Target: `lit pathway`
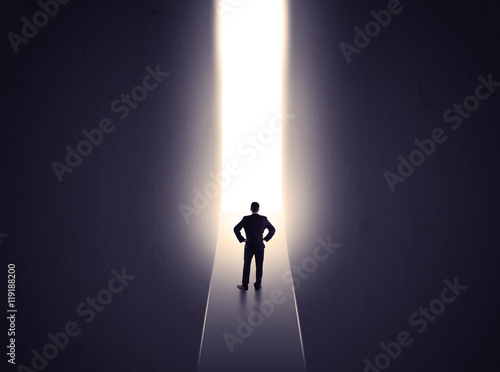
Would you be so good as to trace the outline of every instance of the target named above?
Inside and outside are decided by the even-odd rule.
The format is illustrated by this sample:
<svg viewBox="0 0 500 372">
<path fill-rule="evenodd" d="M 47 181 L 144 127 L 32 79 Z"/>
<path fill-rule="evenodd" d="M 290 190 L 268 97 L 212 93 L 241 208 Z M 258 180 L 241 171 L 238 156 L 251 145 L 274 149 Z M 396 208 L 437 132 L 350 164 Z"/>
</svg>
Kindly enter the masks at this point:
<svg viewBox="0 0 500 372">
<path fill-rule="evenodd" d="M 285 372 L 305 371 L 299 322 L 292 285 L 283 280 L 283 274 L 289 271 L 290 267 L 281 213 L 265 214 L 276 229 L 274 237 L 266 243 L 262 284 L 263 288 L 259 291 L 254 291 L 253 284 L 255 277 L 255 264 L 252 260 L 249 291 L 237 290 L 236 285 L 241 283 L 244 243 L 239 244 L 232 229 L 241 219 L 243 214 L 223 213 L 219 233 L 208 299 L 205 322 L 201 345 L 198 372 L 272 372 L 281 371 Z"/>
</svg>

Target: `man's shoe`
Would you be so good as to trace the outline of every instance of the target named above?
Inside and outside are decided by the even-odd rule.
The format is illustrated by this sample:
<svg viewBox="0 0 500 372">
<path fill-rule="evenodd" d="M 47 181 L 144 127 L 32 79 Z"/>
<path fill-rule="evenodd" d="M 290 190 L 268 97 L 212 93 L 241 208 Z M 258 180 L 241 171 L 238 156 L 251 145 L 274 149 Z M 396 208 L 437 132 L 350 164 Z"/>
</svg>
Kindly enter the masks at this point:
<svg viewBox="0 0 500 372">
<path fill-rule="evenodd" d="M 254 285 L 255 290 L 258 290 L 262 288 L 262 285 Z"/>
<path fill-rule="evenodd" d="M 237 285 L 237 289 L 238 288 L 241 290 L 248 290 L 248 286 L 241 285 Z"/>
</svg>

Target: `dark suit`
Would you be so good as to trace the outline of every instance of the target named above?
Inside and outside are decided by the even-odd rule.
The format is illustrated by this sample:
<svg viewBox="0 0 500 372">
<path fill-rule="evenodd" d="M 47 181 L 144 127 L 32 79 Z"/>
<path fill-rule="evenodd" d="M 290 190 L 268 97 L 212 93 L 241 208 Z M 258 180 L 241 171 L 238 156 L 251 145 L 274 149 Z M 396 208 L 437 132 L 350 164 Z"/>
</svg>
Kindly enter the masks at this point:
<svg viewBox="0 0 500 372">
<path fill-rule="evenodd" d="M 275 227 L 268 221 L 267 217 L 254 213 L 251 215 L 246 216 L 234 227 L 234 231 L 239 242 L 245 241 L 245 239 L 240 232 L 242 228 L 245 230 L 246 239 L 248 240 L 245 244 L 243 274 L 242 281 L 242 285 L 248 286 L 251 262 L 254 255 L 255 255 L 256 270 L 256 281 L 254 285 L 257 287 L 260 286 L 262 277 L 263 270 L 262 270 L 264 255 L 264 241 L 269 241 L 275 233 Z M 269 229 L 267 234 L 263 239 L 263 236 L 265 229 Z"/>
</svg>

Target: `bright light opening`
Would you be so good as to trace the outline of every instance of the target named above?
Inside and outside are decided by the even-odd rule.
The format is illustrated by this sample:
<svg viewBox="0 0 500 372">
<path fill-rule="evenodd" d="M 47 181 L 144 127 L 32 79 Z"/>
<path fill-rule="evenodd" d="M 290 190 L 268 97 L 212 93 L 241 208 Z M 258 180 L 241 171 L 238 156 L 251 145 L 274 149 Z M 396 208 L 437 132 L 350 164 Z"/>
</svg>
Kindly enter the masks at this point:
<svg viewBox="0 0 500 372">
<path fill-rule="evenodd" d="M 222 156 L 223 183 L 222 211 L 249 211 L 251 201 L 258 201 L 261 205 L 263 212 L 281 212 L 282 202 L 281 134 L 283 45 L 284 33 L 284 7 L 283 0 L 245 0 L 226 13 L 220 27 L 221 72 L 222 78 Z M 227 1 L 219 0 L 221 6 Z"/>
</svg>

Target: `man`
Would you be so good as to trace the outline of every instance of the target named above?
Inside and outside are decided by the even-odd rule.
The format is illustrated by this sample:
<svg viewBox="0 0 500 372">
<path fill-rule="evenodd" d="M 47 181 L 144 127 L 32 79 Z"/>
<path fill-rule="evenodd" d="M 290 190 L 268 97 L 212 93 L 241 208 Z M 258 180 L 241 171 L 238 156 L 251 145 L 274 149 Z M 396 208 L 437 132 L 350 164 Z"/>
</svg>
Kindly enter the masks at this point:
<svg viewBox="0 0 500 372">
<path fill-rule="evenodd" d="M 253 202 L 250 207 L 252 214 L 244 217 L 234 228 L 234 231 L 239 242 L 245 242 L 242 284 L 236 287 L 242 290 L 248 290 L 249 277 L 252 258 L 255 254 L 256 274 L 256 280 L 254 284 L 255 291 L 256 290 L 262 289 L 261 282 L 263 271 L 264 247 L 265 249 L 264 241 L 269 241 L 275 233 L 275 228 L 267 219 L 267 217 L 258 214 L 260 206 L 257 202 Z M 245 231 L 246 238 L 243 237 L 240 232 L 243 227 Z M 268 231 L 267 235 L 263 238 L 263 234 L 266 227 Z"/>
</svg>

